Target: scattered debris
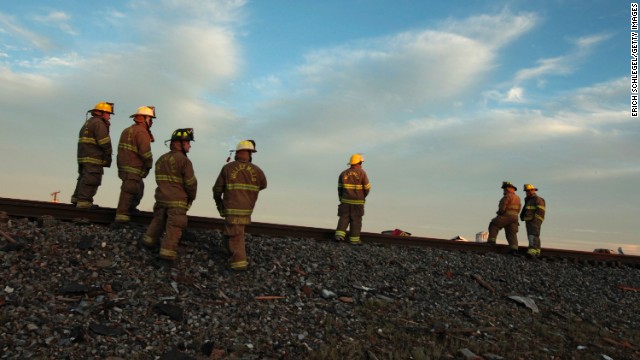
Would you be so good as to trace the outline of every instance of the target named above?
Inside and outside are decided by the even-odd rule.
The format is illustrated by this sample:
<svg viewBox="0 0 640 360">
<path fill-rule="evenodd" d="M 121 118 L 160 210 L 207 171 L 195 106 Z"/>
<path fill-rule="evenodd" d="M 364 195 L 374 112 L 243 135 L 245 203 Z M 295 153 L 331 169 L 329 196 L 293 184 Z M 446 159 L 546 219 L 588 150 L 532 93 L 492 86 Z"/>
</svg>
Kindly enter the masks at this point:
<svg viewBox="0 0 640 360">
<path fill-rule="evenodd" d="M 537 313 L 540 311 L 539 310 L 533 299 L 529 298 L 530 297 L 516 296 L 509 296 L 509 299 L 513 300 L 519 303 L 524 304 L 527 308 L 531 309 L 533 313 Z"/>
<path fill-rule="evenodd" d="M 287 297 L 283 296 L 257 296 L 256 295 L 255 300 L 273 300 L 284 299 Z"/>
<path fill-rule="evenodd" d="M 490 291 L 494 293 L 496 292 L 495 288 L 488 283 L 484 280 L 483 280 L 481 276 L 477 274 L 473 274 L 472 277 L 482 286 Z"/>
<path fill-rule="evenodd" d="M 72 295 L 76 294 L 87 293 L 89 292 L 89 288 L 88 286 L 76 283 L 70 283 L 72 284 L 68 284 L 61 287 L 57 290 L 58 294 L 63 295 Z"/>
<path fill-rule="evenodd" d="M 321 296 L 326 299 L 332 299 L 337 297 L 337 294 L 329 290 L 325 289 L 324 288 L 321 292 Z"/>
<path fill-rule="evenodd" d="M 50 227 L 55 225 L 59 222 L 53 216 L 49 215 L 42 215 L 42 216 L 38 218 L 38 226 L 41 227 Z"/>
<path fill-rule="evenodd" d="M 116 325 L 107 325 L 95 323 L 89 324 L 89 329 L 95 333 L 101 335 L 109 336 L 113 337 L 122 335 L 126 334 L 124 330 Z"/>
<path fill-rule="evenodd" d="M 174 349 L 162 355 L 159 359 L 160 360 L 195 360 L 195 358 L 188 355 L 175 349 Z"/>
<path fill-rule="evenodd" d="M 412 234 L 408 232 L 395 228 L 397 229 L 391 230 L 382 231 L 381 234 L 385 235 L 402 236 L 411 236 Z"/>
<path fill-rule="evenodd" d="M 94 248 L 95 246 L 95 240 L 93 236 L 89 236 L 83 235 L 83 237 L 82 235 L 78 244 L 78 249 L 83 250 L 89 250 Z"/>
<path fill-rule="evenodd" d="M 181 322 L 184 320 L 184 310 L 178 306 L 164 302 L 154 305 L 154 307 L 158 312 L 162 314 L 167 315 L 172 319 Z"/>
<path fill-rule="evenodd" d="M 0 231 L 0 235 L 1 235 L 10 242 L 14 244 L 18 244 L 19 243 L 8 234 L 5 232 L 1 230 Z"/>
<path fill-rule="evenodd" d="M 361 285 L 356 285 L 358 284 L 352 286 L 355 287 L 353 288 L 360 290 L 367 291 L 373 291 L 376 289 L 368 287 Z"/>
<path fill-rule="evenodd" d="M 564 262 L 548 261 L 534 262 L 493 253 L 477 254 L 425 248 L 379 246 L 345 247 L 329 242 L 291 237 L 254 236 L 246 243 L 250 266 L 247 273 L 230 275 L 226 268 L 228 256 L 218 251 L 223 240 L 219 231 L 194 230 L 193 235 L 181 241 L 175 266 L 156 270 L 150 262 L 158 254 L 137 247 L 145 227 L 130 227 L 114 230 L 102 225 L 78 226 L 67 221 L 43 228 L 30 219 L 16 219 L 8 232 L 23 248 L 17 251 L 0 253 L 0 268 L 5 276 L 0 291 L 0 357 L 11 359 L 35 358 L 164 359 L 282 359 L 366 357 L 372 359 L 395 358 L 448 358 L 480 355 L 488 360 L 527 359 L 539 354 L 551 360 L 578 357 L 606 359 L 640 358 L 640 349 L 632 341 L 640 336 L 640 314 L 632 310 L 638 303 L 640 272 L 633 268 L 601 266 L 591 267 Z M 534 293 L 535 305 L 545 312 L 544 323 L 552 332 L 537 332 L 540 316 L 530 316 L 511 300 L 505 301 L 508 295 Z M 499 353 L 506 343 L 518 343 L 518 350 Z M 608 326 L 595 327 L 572 323 L 578 319 Z M 599 288 L 614 289 L 616 301 L 611 302 L 611 291 L 593 292 Z M 595 339 L 587 343 L 568 339 Z M 556 340 L 565 346 L 549 345 Z M 588 346 L 578 352 L 576 345 Z"/>
<path fill-rule="evenodd" d="M 629 287 L 624 285 L 618 285 L 618 289 L 619 288 L 625 291 L 631 291 L 635 292 L 640 291 L 640 288 Z"/>
<path fill-rule="evenodd" d="M 456 355 L 456 359 L 473 360 L 483 360 L 483 358 L 477 355 L 470 350 L 466 348 L 464 348 L 457 351 Z"/>
</svg>

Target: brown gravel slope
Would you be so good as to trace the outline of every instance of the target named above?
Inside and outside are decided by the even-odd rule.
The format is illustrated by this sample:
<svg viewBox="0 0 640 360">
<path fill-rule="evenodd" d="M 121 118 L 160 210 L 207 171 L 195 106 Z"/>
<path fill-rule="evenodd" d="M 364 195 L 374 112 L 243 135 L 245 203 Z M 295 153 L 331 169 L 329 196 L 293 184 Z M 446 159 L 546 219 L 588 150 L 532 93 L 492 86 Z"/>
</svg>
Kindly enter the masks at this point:
<svg viewBox="0 0 640 360">
<path fill-rule="evenodd" d="M 182 238 L 179 261 L 172 267 L 157 263 L 154 252 L 139 249 L 137 243 L 145 228 L 116 229 L 83 223 L 55 223 L 44 227 L 24 219 L 14 219 L 2 230 L 20 244 L 14 246 L 5 238 L 0 239 L 0 269 L 2 276 L 0 291 L 0 359 L 330 359 L 639 359 L 640 351 L 640 269 L 587 266 L 493 254 L 483 255 L 417 248 L 346 245 L 307 239 L 254 236 L 248 239 L 250 270 L 240 274 L 226 269 L 219 231 L 191 231 Z"/>
</svg>

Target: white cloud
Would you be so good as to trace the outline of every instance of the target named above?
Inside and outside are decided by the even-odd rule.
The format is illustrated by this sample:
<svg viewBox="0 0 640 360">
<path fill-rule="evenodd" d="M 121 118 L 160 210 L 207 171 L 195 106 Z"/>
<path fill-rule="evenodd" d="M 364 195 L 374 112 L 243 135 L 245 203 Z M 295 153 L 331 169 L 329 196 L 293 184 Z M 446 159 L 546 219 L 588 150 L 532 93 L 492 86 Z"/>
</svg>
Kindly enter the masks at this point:
<svg viewBox="0 0 640 360">
<path fill-rule="evenodd" d="M 35 95 L 44 92 L 49 91 L 54 87 L 54 83 L 48 78 L 42 75 L 26 73 L 17 73 L 5 66 L 0 66 L 0 82 L 3 86 L 0 86 L 0 98 L 4 99 L 5 105 L 7 105 L 15 101 L 28 103 L 30 95 Z M 20 99 L 23 101 L 18 101 Z"/>
<path fill-rule="evenodd" d="M 468 119 L 446 115 L 452 112 L 462 112 L 486 79 L 495 68 L 499 49 L 523 34 L 535 25 L 536 17 L 530 14 L 518 15 L 505 13 L 495 16 L 482 16 L 446 24 L 440 28 L 411 31 L 374 39 L 366 39 L 329 48 L 313 50 L 304 59 L 304 63 L 297 67 L 295 73 L 274 75 L 284 89 L 259 108 L 259 115 L 269 121 L 255 132 L 268 133 L 284 128 L 290 136 L 286 146 L 296 154 L 298 150 L 319 155 L 341 152 L 355 144 L 360 144 L 358 151 L 394 146 L 403 151 L 410 151 L 405 144 L 424 149 L 425 138 L 438 146 L 446 146 L 457 141 L 454 135 Z M 522 101 L 523 90 L 513 90 L 511 101 Z M 272 138 L 274 145 L 280 139 Z M 287 109 L 285 114 L 278 109 Z M 281 154 L 285 159 L 290 154 Z"/>
<path fill-rule="evenodd" d="M 562 75 L 571 73 L 574 69 L 574 60 L 567 56 L 553 58 L 541 59 L 537 61 L 538 65 L 536 67 L 523 69 L 517 72 L 514 83 L 519 84 L 527 80 L 545 75 Z"/>
<path fill-rule="evenodd" d="M 165 69 L 171 69 L 177 81 L 188 83 L 202 89 L 215 89 L 221 86 L 228 87 L 228 81 L 236 75 L 241 64 L 241 60 L 238 55 L 238 51 L 232 34 L 225 30 L 213 26 L 205 27 L 185 25 L 174 26 L 171 32 L 165 36 L 162 40 L 158 39 L 150 55 L 158 65 L 158 70 Z"/>
<path fill-rule="evenodd" d="M 250 82 L 250 86 L 256 90 L 266 95 L 271 96 L 281 94 L 283 84 L 281 78 L 277 76 L 273 75 L 269 75 L 262 78 L 256 79 Z"/>
<path fill-rule="evenodd" d="M 53 11 L 45 16 L 34 16 L 33 19 L 38 22 L 58 28 L 68 34 L 73 35 L 78 35 L 78 32 L 68 23 L 71 19 L 71 15 L 61 11 Z"/>
<path fill-rule="evenodd" d="M 508 102 L 520 103 L 524 101 L 524 89 L 520 87 L 512 87 L 508 92 L 505 101 Z"/>
<path fill-rule="evenodd" d="M 578 38 L 575 42 L 577 48 L 588 52 L 592 50 L 596 46 L 601 43 L 610 39 L 613 35 L 606 33 L 608 34 L 596 34 L 588 36 Z"/>
<path fill-rule="evenodd" d="M 23 26 L 18 23 L 13 16 L 10 16 L 0 12 L 0 26 L 5 27 L 4 32 L 9 34 L 18 39 L 24 40 L 33 46 L 41 50 L 46 50 L 52 48 L 52 44 L 50 40 L 46 37 L 38 34 L 29 30 Z"/>
<path fill-rule="evenodd" d="M 170 22 L 181 23 L 188 23 L 194 25 L 201 23 L 214 24 L 221 26 L 230 26 L 234 27 L 244 20 L 244 10 L 247 4 L 247 0 L 165 0 L 156 1 L 146 0 L 132 0 L 126 4 L 134 13 L 144 13 L 146 17 L 152 17 L 156 19 L 170 19 Z"/>
<path fill-rule="evenodd" d="M 564 75 L 572 73 L 580 63 L 580 61 L 590 54 L 593 48 L 600 43 L 610 38 L 610 35 L 604 34 L 598 34 L 580 38 L 573 42 L 575 46 L 565 55 L 556 57 L 540 59 L 537 61 L 538 65 L 534 67 L 520 70 L 516 74 L 514 80 L 515 84 L 520 84 L 525 81 L 538 78 L 549 75 Z"/>
<path fill-rule="evenodd" d="M 83 59 L 81 59 L 77 53 L 64 54 L 64 57 L 49 57 L 37 58 L 15 62 L 24 70 L 30 70 L 39 73 L 43 73 L 48 70 L 51 78 L 52 72 L 50 71 L 63 71 L 63 68 L 74 68 L 82 65 Z"/>
<path fill-rule="evenodd" d="M 444 31 L 455 33 L 483 42 L 488 46 L 498 48 L 510 43 L 524 34 L 532 30 L 538 24 L 539 20 L 537 15 L 533 13 L 526 13 L 514 14 L 508 11 L 504 11 L 496 15 L 481 15 L 472 17 L 462 20 L 449 20 L 444 27 Z"/>
</svg>

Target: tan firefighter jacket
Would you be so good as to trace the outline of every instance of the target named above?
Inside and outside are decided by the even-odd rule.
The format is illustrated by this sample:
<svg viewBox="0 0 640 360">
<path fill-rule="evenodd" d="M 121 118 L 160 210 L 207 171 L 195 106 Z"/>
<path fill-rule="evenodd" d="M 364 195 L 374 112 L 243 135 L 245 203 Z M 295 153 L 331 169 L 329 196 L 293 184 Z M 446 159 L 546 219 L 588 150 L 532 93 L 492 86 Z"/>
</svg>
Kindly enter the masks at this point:
<svg viewBox="0 0 640 360">
<path fill-rule="evenodd" d="M 221 216 L 233 216 L 250 217 L 257 201 L 259 192 L 267 187 L 267 180 L 263 171 L 257 166 L 249 162 L 239 161 L 237 160 L 224 165 L 213 187 L 213 196 Z"/>
<path fill-rule="evenodd" d="M 341 203 L 356 205 L 365 205 L 365 199 L 369 192 L 371 187 L 366 172 L 361 168 L 355 167 L 351 167 L 345 170 L 340 174 L 338 184 L 338 194 Z"/>
<path fill-rule="evenodd" d="M 544 221 L 545 213 L 546 212 L 545 205 L 545 200 L 537 195 L 532 196 L 527 196 L 525 199 L 525 203 L 520 214 L 521 221 L 530 221 L 535 219 L 541 222 Z"/>
<path fill-rule="evenodd" d="M 189 209 L 196 196 L 197 190 L 197 180 L 195 176 L 192 164 L 186 155 L 181 151 L 172 150 L 159 158 L 155 164 L 155 174 L 157 186 L 155 194 L 156 204 L 166 207 Z"/>
<path fill-rule="evenodd" d="M 125 129 L 122 133 L 119 141 L 117 159 L 118 170 L 134 174 L 144 178 L 152 167 L 153 161 L 153 156 L 151 150 L 151 137 L 145 123 L 139 122 Z"/>
<path fill-rule="evenodd" d="M 499 204 L 499 208 L 497 212 L 498 215 L 513 216 L 517 217 L 520 212 L 521 206 L 521 201 L 518 195 L 514 193 L 509 192 L 500 200 Z"/>
<path fill-rule="evenodd" d="M 79 164 L 92 164 L 106 167 L 110 167 L 112 160 L 112 149 L 111 140 L 109 134 L 109 129 L 110 123 L 100 117 L 94 116 L 86 120 L 79 133 L 77 153 L 77 160 Z"/>
</svg>

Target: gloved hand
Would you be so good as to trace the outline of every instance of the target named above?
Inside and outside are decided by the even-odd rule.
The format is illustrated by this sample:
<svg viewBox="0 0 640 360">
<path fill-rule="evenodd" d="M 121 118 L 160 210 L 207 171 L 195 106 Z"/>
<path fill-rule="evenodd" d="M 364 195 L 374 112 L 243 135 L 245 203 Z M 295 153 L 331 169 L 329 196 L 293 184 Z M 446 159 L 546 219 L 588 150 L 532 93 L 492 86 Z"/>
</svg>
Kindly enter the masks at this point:
<svg viewBox="0 0 640 360">
<path fill-rule="evenodd" d="M 146 169 L 144 169 L 141 175 L 142 178 L 146 178 L 148 175 L 150 171 L 150 169 L 148 168 Z"/>
<path fill-rule="evenodd" d="M 217 206 L 217 210 L 218 210 L 220 216 L 222 217 L 226 216 L 224 214 L 224 207 L 222 206 Z"/>
<path fill-rule="evenodd" d="M 110 155 L 107 156 L 106 155 L 103 161 L 104 167 L 110 168 L 112 161 L 112 156 Z"/>
</svg>

